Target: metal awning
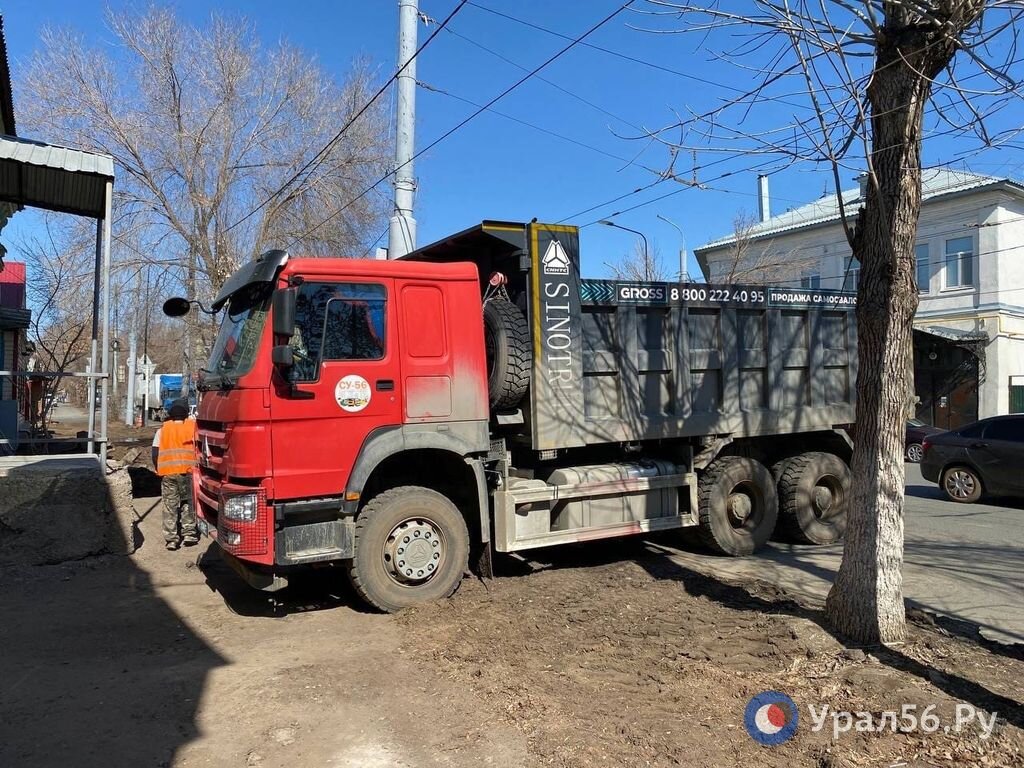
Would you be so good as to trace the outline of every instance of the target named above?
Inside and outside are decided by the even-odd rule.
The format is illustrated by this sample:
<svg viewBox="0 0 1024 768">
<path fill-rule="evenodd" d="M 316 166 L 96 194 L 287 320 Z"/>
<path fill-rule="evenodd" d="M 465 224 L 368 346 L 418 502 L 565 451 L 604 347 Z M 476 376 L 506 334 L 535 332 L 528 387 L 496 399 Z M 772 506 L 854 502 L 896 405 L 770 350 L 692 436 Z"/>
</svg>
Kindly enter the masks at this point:
<svg viewBox="0 0 1024 768">
<path fill-rule="evenodd" d="M 31 321 L 31 311 L 27 309 L 20 309 L 0 306 L 0 330 L 16 330 L 29 328 Z"/>
<path fill-rule="evenodd" d="M 9 136 L 0 136 L 0 200 L 23 206 L 29 206 L 101 219 L 105 214 L 106 184 L 114 180 L 114 162 L 110 156 Z"/>
<path fill-rule="evenodd" d="M 968 330 L 951 328 L 943 326 L 915 326 L 914 330 L 938 337 L 948 341 L 962 343 L 971 342 L 988 341 L 988 334 L 982 330 Z"/>
</svg>

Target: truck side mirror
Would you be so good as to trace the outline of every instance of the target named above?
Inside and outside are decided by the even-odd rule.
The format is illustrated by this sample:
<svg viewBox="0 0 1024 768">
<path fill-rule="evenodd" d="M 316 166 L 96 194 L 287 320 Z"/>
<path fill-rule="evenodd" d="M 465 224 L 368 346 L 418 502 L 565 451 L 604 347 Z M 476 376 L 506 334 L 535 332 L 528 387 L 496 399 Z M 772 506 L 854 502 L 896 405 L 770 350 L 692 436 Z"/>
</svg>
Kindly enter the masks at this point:
<svg viewBox="0 0 1024 768">
<path fill-rule="evenodd" d="M 273 365 L 284 369 L 288 369 L 294 366 L 294 351 L 290 345 L 277 345 L 272 348 L 272 361 Z"/>
<path fill-rule="evenodd" d="M 273 331 L 274 335 L 291 337 L 295 328 L 297 293 L 298 288 L 284 288 L 274 292 L 272 301 L 273 321 Z"/>
<path fill-rule="evenodd" d="M 169 317 L 175 318 L 182 317 L 188 314 L 191 308 L 191 301 L 182 297 L 172 297 L 165 301 L 162 307 L 164 314 Z"/>
</svg>

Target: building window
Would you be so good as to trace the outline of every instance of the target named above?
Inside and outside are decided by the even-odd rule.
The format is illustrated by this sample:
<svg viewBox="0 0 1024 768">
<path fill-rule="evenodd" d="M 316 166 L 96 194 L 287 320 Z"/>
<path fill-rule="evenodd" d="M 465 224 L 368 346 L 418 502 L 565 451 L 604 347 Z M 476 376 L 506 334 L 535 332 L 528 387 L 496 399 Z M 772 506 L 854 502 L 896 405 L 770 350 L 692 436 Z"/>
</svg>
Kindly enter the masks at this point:
<svg viewBox="0 0 1024 768">
<path fill-rule="evenodd" d="M 860 263 L 856 257 L 851 255 L 847 264 L 846 273 L 843 282 L 842 290 L 847 291 L 856 291 L 859 285 Z"/>
<path fill-rule="evenodd" d="M 930 289 L 931 266 L 929 258 L 929 249 L 928 244 L 919 244 L 915 248 L 916 274 L 919 294 L 924 294 L 929 293 Z"/>
<path fill-rule="evenodd" d="M 820 288 L 820 274 L 814 273 L 816 274 L 811 274 L 805 275 L 801 278 L 800 285 L 801 288 L 806 289 L 816 290 Z"/>
<path fill-rule="evenodd" d="M 973 252 L 973 238 L 969 236 L 947 240 L 945 246 L 945 288 L 952 288 L 967 287 L 974 285 Z"/>
</svg>

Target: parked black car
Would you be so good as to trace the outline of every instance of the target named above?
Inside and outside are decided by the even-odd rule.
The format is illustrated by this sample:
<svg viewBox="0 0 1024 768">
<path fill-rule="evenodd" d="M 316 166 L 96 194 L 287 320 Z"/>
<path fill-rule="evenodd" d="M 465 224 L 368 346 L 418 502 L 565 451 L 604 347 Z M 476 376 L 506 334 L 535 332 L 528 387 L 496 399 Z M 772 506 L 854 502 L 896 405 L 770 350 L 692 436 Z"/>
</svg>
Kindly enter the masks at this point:
<svg viewBox="0 0 1024 768">
<path fill-rule="evenodd" d="M 938 483 L 947 497 L 956 502 L 973 503 L 986 494 L 1024 497 L 1024 414 L 985 419 L 955 430 L 926 437 L 923 444 L 922 475 L 929 481 Z"/>
<path fill-rule="evenodd" d="M 923 455 L 922 445 L 925 438 L 931 435 L 938 434 L 944 430 L 928 425 L 918 419 L 908 419 L 906 423 L 905 442 L 905 460 L 915 463 L 919 463 Z"/>
</svg>

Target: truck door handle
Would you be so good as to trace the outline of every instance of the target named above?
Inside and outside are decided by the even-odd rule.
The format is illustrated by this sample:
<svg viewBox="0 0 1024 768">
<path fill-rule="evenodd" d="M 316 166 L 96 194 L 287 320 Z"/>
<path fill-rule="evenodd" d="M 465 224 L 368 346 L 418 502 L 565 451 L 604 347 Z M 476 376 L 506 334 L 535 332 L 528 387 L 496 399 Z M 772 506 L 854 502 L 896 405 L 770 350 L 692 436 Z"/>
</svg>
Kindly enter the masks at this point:
<svg viewBox="0 0 1024 768">
<path fill-rule="evenodd" d="M 395 384 L 393 380 L 387 379 L 380 379 L 376 381 L 376 391 L 393 391 L 395 388 Z"/>
<path fill-rule="evenodd" d="M 988 447 L 988 443 L 984 442 L 975 442 L 970 444 L 970 448 L 980 449 Z"/>
</svg>

